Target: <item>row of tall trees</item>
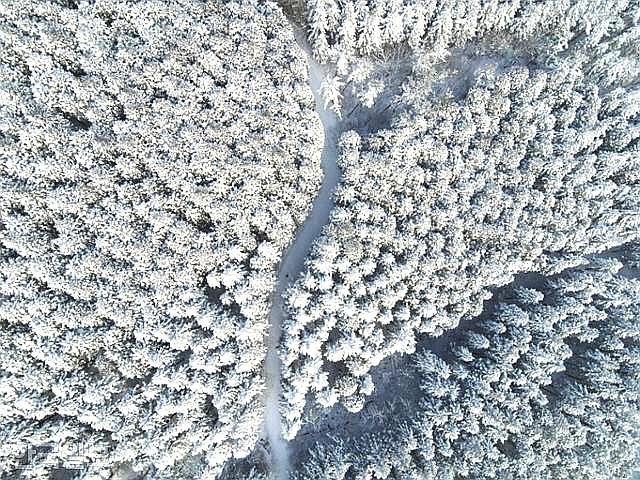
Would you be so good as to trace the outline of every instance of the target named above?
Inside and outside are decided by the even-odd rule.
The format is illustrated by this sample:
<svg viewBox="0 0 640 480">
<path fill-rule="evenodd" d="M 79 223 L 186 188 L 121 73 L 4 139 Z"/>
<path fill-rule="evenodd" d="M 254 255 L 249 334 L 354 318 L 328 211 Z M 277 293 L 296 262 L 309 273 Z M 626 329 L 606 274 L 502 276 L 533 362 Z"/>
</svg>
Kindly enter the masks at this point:
<svg viewBox="0 0 640 480">
<path fill-rule="evenodd" d="M 605 76 L 581 48 L 569 47 L 551 68 L 515 65 L 507 59 L 493 62 L 490 56 L 462 59 L 471 66 L 454 84 L 434 90 L 431 80 L 415 75 L 400 99 L 406 112 L 395 116 L 390 127 L 366 134 L 349 131 L 342 135 L 338 162 L 343 177 L 335 193 L 336 209 L 309 257 L 306 271 L 287 294 L 290 314 L 283 333 L 280 352 L 284 366 L 286 435 L 295 437 L 308 398 L 328 407 L 340 402 L 350 411 L 359 411 L 372 388 L 369 370 L 387 356 L 413 352 L 416 332 L 436 336 L 480 312 L 483 301 L 490 297 L 489 287 L 507 284 L 515 273 L 533 271 L 552 273 L 580 263 L 582 255 L 607 249 L 638 237 L 640 230 L 640 182 L 638 110 L 637 62 L 630 61 L 633 30 L 624 23 L 594 50 L 596 56 L 608 55 L 610 67 L 621 74 Z"/>
<path fill-rule="evenodd" d="M 142 473 L 148 478 L 213 478 L 228 458 L 248 455 L 260 435 L 263 418 L 263 364 L 271 296 L 280 257 L 303 219 L 321 182 L 320 158 L 323 136 L 307 81 L 307 64 L 280 9 L 271 4 L 214 1 L 134 2 L 122 0 L 8 2 L 0 6 L 0 277 L 0 474 L 42 479 L 64 467 L 88 478 L 105 478 L 121 470 Z"/>
<path fill-rule="evenodd" d="M 413 355 L 415 370 L 422 392 L 417 412 L 400 418 L 395 411 L 387 411 L 383 431 L 349 438 L 331 439 L 317 445 L 307 457 L 300 459 L 300 470 L 291 478 L 298 479 L 509 479 L 630 479 L 639 466 L 637 453 L 640 446 L 640 281 L 621 270 L 622 262 L 612 258 L 599 258 L 582 267 L 572 269 L 550 279 L 540 289 L 514 288 L 504 303 L 497 304 L 492 314 L 463 330 L 447 351 L 437 354 L 427 350 Z"/>
</svg>

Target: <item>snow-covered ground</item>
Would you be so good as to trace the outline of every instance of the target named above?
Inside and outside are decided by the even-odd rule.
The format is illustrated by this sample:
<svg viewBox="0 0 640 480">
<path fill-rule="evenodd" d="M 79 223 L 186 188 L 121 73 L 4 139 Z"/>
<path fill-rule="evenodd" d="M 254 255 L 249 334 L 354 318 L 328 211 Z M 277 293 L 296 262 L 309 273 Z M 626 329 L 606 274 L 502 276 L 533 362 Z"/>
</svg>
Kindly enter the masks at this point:
<svg viewBox="0 0 640 480">
<path fill-rule="evenodd" d="M 265 433 L 271 447 L 271 458 L 272 476 L 274 480 L 283 480 L 287 478 L 289 463 L 287 442 L 281 437 L 281 420 L 278 406 L 281 393 L 281 376 L 280 363 L 276 350 L 280 336 L 282 319 L 285 314 L 284 302 L 282 296 L 293 280 L 298 277 L 304 266 L 304 262 L 312 244 L 328 221 L 333 204 L 332 193 L 340 178 L 340 173 L 336 163 L 336 145 L 338 137 L 338 122 L 336 116 L 324 108 L 319 91 L 323 76 L 322 67 L 309 56 L 309 69 L 310 83 L 316 102 L 316 109 L 324 127 L 325 139 L 321 160 L 324 176 L 320 191 L 314 201 L 308 216 L 300 227 L 293 241 L 287 250 L 281 262 L 272 304 L 268 345 L 265 367 L 267 382 L 267 391 L 265 403 Z"/>
</svg>

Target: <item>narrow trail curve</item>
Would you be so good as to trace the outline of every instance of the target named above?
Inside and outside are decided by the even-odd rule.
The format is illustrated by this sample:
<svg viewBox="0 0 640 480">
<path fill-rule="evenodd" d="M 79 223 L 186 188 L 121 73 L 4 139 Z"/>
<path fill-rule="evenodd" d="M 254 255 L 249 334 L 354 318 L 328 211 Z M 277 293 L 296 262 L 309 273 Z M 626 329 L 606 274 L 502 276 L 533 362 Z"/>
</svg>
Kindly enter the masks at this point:
<svg viewBox="0 0 640 480">
<path fill-rule="evenodd" d="M 303 270 L 305 260 L 313 242 L 329 220 L 329 215 L 333 205 L 332 193 L 340 178 L 340 173 L 336 163 L 337 149 L 336 145 L 339 134 L 339 126 L 337 117 L 324 109 L 320 94 L 320 87 L 324 74 L 322 67 L 303 49 L 307 54 L 309 65 L 309 82 L 315 98 L 316 108 L 324 129 L 324 143 L 321 159 L 323 174 L 322 185 L 304 222 L 299 228 L 294 239 L 286 251 L 280 265 L 276 287 L 273 295 L 265 367 L 267 389 L 265 400 L 265 418 L 264 425 L 266 437 L 270 445 L 272 480 L 287 480 L 289 469 L 288 442 L 282 438 L 281 419 L 279 409 L 279 402 L 281 394 L 281 363 L 276 352 L 281 334 L 282 320 L 286 313 L 282 295 Z"/>
</svg>

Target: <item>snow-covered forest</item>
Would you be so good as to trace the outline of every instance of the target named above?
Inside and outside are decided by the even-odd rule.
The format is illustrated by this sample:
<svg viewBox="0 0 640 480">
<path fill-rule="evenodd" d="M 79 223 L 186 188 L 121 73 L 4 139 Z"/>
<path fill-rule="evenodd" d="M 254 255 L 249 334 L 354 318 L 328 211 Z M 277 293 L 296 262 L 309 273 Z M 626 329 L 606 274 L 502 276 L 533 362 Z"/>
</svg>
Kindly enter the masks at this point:
<svg viewBox="0 0 640 480">
<path fill-rule="evenodd" d="M 624 480 L 640 472 L 640 2 L 636 0 L 1 0 L 0 5 L 0 479 L 403 480 Z"/>
</svg>

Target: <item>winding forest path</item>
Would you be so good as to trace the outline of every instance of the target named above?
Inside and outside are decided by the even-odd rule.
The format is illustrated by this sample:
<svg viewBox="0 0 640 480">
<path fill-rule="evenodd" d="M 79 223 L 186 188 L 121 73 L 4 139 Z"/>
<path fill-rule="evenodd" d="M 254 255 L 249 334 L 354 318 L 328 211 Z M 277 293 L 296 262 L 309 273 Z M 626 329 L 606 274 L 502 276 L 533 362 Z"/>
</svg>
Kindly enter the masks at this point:
<svg viewBox="0 0 640 480">
<path fill-rule="evenodd" d="M 282 320 L 286 313 L 282 295 L 303 270 L 305 260 L 313 242 L 320 235 L 322 228 L 329 222 L 329 215 L 333 205 L 332 193 L 340 178 L 340 173 L 336 163 L 338 131 L 338 120 L 334 114 L 325 110 L 320 95 L 320 87 L 324 74 L 322 68 L 309 56 L 309 80 L 315 99 L 317 112 L 324 128 L 324 144 L 321 159 L 321 165 L 323 172 L 323 182 L 307 217 L 298 230 L 295 237 L 285 253 L 280 265 L 270 316 L 270 324 L 265 367 L 267 387 L 265 406 L 265 432 L 271 448 L 271 467 L 273 480 L 287 480 L 289 468 L 288 447 L 281 433 L 281 419 L 278 406 L 281 393 L 281 364 L 277 354 L 277 347 L 281 333 Z"/>
</svg>

